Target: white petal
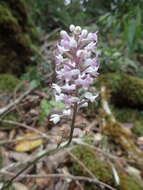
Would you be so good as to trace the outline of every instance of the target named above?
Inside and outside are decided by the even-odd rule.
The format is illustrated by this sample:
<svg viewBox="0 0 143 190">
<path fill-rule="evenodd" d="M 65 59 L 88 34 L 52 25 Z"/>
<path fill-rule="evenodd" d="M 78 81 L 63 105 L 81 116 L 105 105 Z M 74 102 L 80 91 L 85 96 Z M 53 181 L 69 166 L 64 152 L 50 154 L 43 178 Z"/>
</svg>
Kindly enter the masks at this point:
<svg viewBox="0 0 143 190">
<path fill-rule="evenodd" d="M 81 74 L 80 73 L 80 70 L 78 69 L 73 69 L 71 72 L 72 76 L 77 75 Z"/>
<path fill-rule="evenodd" d="M 80 105 L 81 108 L 89 106 L 88 105 L 88 103 L 86 102 Z"/>
<path fill-rule="evenodd" d="M 74 85 L 72 85 L 67 84 L 63 86 L 62 89 L 65 90 L 75 90 L 76 86 L 77 85 L 72 84 Z"/>
<path fill-rule="evenodd" d="M 76 48 L 77 46 L 77 44 L 76 39 L 75 41 L 72 37 L 70 41 L 69 44 L 70 42 L 69 46 L 72 48 Z"/>
<path fill-rule="evenodd" d="M 64 94 L 62 93 L 59 95 L 55 95 L 55 99 L 58 103 L 59 102 L 64 100 Z"/>
<path fill-rule="evenodd" d="M 98 96 L 98 94 L 94 96 L 93 95 L 92 93 L 88 92 L 87 91 L 84 95 L 84 97 L 91 101 L 92 102 L 96 101 L 95 100 Z"/>
<path fill-rule="evenodd" d="M 52 85 L 52 86 L 56 91 L 57 93 L 61 93 L 61 87 L 59 85 L 55 84 Z"/>
<path fill-rule="evenodd" d="M 71 110 L 69 109 L 65 110 L 63 110 L 63 115 L 68 116 L 71 114 Z"/>
<path fill-rule="evenodd" d="M 55 124 L 57 124 L 60 120 L 60 115 L 56 114 L 55 114 L 51 115 L 51 117 L 50 121 L 51 121 Z"/>
<path fill-rule="evenodd" d="M 77 97 L 71 97 L 71 102 L 74 102 L 72 103 L 77 102 L 79 101 L 79 98 Z"/>
<path fill-rule="evenodd" d="M 94 68 L 90 66 L 91 67 L 89 67 L 84 71 L 88 73 L 96 76 L 97 74 L 98 68 L 100 67 L 94 67 Z"/>
</svg>

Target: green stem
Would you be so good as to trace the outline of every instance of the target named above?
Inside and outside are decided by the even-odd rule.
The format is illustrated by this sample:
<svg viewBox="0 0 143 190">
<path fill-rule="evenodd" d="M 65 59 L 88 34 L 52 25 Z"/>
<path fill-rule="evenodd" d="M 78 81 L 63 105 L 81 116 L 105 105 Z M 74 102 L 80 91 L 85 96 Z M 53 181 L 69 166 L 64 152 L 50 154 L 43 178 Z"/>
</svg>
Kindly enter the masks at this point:
<svg viewBox="0 0 143 190">
<path fill-rule="evenodd" d="M 31 166 L 33 165 L 45 156 L 46 156 L 50 153 L 52 153 L 56 151 L 58 151 L 67 147 L 71 143 L 73 136 L 74 128 L 75 120 L 77 112 L 77 103 L 75 103 L 74 106 L 73 110 L 73 114 L 71 126 L 71 129 L 68 143 L 65 145 L 61 147 L 56 147 L 55 149 L 49 150 L 46 152 L 45 152 L 39 156 L 34 159 L 34 160 L 30 162 L 23 168 L 13 177 L 9 180 L 5 182 L 1 190 L 7 190 L 8 188 L 17 177 L 19 176 L 27 169 Z"/>
<path fill-rule="evenodd" d="M 1 190 L 7 190 L 8 188 L 16 178 L 24 172 L 24 171 L 37 162 L 45 156 L 49 154 L 49 153 L 53 153 L 53 152 L 61 150 L 65 148 L 66 146 L 67 148 L 67 145 L 63 145 L 65 146 L 60 147 L 50 150 L 49 150 L 46 152 L 45 152 L 39 156 L 34 159 L 34 160 L 30 162 L 23 168 L 13 177 L 9 180 L 5 182 Z"/>
<path fill-rule="evenodd" d="M 75 103 L 74 106 L 73 111 L 73 115 L 72 119 L 71 128 L 69 139 L 68 143 L 66 144 L 67 146 L 71 143 L 73 136 L 74 129 L 75 125 L 73 124 L 75 124 L 75 120 L 77 112 L 77 103 Z"/>
</svg>

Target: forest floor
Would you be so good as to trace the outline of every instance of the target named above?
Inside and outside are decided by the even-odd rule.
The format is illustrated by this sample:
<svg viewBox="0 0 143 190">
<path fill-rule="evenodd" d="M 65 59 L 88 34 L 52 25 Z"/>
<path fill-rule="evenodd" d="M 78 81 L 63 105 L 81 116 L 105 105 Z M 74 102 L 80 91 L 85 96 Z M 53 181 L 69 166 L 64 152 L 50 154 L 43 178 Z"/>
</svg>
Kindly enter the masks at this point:
<svg viewBox="0 0 143 190">
<path fill-rule="evenodd" d="M 80 111 L 76 116 L 75 127 L 72 142 L 69 146 L 64 147 L 69 138 L 71 121 L 65 118 L 59 123 L 55 125 L 49 121 L 50 113 L 62 109 L 61 105 L 56 104 L 51 97 L 51 92 L 46 88 L 42 88 L 35 81 L 31 82 L 24 80 L 15 87 L 5 92 L 0 92 L 0 143 L 1 147 L 0 152 L 0 177 L 1 181 L 0 186 L 2 188 L 4 182 L 11 180 L 13 185 L 10 185 L 9 190 L 13 189 L 17 190 L 93 190 L 108 189 L 115 190 L 143 190 L 143 184 L 142 176 L 143 172 L 143 137 L 141 132 L 139 136 L 132 131 L 134 124 L 131 122 L 122 122 L 118 120 L 106 96 L 106 89 L 103 85 L 100 88 L 99 104 L 89 105 L 89 107 Z M 45 43 L 42 47 L 40 52 L 44 53 L 43 60 L 50 62 L 51 53 L 53 50 L 53 45 Z M 43 73 L 44 79 L 48 86 L 49 82 L 53 75 Z M 27 168 L 19 173 L 25 167 Z M 44 68 L 40 67 L 39 70 Z"/>
</svg>

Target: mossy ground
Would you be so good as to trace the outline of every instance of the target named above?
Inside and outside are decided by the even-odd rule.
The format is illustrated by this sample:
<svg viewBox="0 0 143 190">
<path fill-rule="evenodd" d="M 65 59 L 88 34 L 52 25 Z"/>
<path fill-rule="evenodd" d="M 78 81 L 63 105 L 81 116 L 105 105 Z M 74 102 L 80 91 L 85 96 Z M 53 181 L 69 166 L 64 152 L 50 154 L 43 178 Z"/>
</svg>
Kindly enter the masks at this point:
<svg viewBox="0 0 143 190">
<path fill-rule="evenodd" d="M 113 182 L 113 178 L 111 169 L 109 165 L 103 160 L 100 159 L 96 153 L 92 150 L 86 147 L 80 146 L 75 149 L 74 149 L 73 153 L 77 158 L 79 160 L 96 176 L 96 178 L 104 182 L 109 184 L 111 181 L 111 183 Z M 73 166 L 71 170 L 75 175 L 88 176 L 90 177 L 88 173 L 77 163 L 73 161 Z M 87 183 L 88 190 L 89 189 L 94 189 L 92 184 Z"/>
<path fill-rule="evenodd" d="M 12 92 L 15 88 L 20 82 L 21 81 L 12 75 L 8 74 L 0 74 L 0 92 L 3 92 L 1 93 L 6 92 Z"/>
<path fill-rule="evenodd" d="M 143 112 L 139 110 L 135 109 L 133 109 L 126 107 L 122 108 L 118 108 L 114 106 L 112 106 L 112 110 L 117 120 L 123 123 L 129 123 L 133 124 L 132 130 L 135 135 L 139 136 L 143 136 Z"/>
<path fill-rule="evenodd" d="M 131 107 L 139 109 L 142 109 L 143 107 L 143 80 L 137 77 L 129 76 L 131 75 L 112 73 L 106 73 L 108 74 L 104 74 L 99 77 L 99 86 L 104 85 L 109 89 L 111 96 L 111 102 L 121 107 Z"/>
<path fill-rule="evenodd" d="M 17 121 L 19 117 L 16 113 L 10 113 L 6 115 L 3 117 L 4 120 Z M 5 122 L 0 122 L 0 126 L 5 130 L 9 130 L 17 128 L 18 127 L 11 124 L 3 123 Z"/>
<path fill-rule="evenodd" d="M 121 182 L 120 187 L 119 187 L 116 189 L 123 190 L 142 190 L 143 188 L 141 184 L 137 181 L 136 182 L 136 178 L 135 180 L 134 177 L 121 173 L 120 174 L 120 178 Z"/>
<path fill-rule="evenodd" d="M 119 190 L 142 190 L 143 188 L 132 176 L 127 175 L 127 174 L 120 171 L 120 169 L 116 168 L 118 172 L 118 174 L 120 178 L 120 185 L 117 186 L 113 175 L 111 167 L 107 162 L 107 160 L 103 159 L 101 155 L 97 154 L 95 151 L 83 146 L 79 146 L 73 150 L 73 153 L 77 158 L 79 160 L 95 175 L 97 179 L 114 187 Z M 72 165 L 71 169 L 71 173 L 72 173 L 75 175 L 89 176 L 89 174 L 74 160 L 72 160 L 73 165 Z M 86 190 L 99 190 L 100 187 L 98 187 L 94 184 L 90 183 L 86 183 L 85 185 Z"/>
</svg>

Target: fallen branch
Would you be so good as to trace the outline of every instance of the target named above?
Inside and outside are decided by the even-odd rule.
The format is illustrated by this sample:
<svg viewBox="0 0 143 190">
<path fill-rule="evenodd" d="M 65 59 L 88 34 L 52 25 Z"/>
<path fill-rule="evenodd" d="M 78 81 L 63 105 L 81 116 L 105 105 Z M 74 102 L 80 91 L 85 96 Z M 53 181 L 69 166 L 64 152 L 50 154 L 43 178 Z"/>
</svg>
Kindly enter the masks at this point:
<svg viewBox="0 0 143 190">
<path fill-rule="evenodd" d="M 52 137 L 50 136 L 49 136 L 42 132 L 41 131 L 29 126 L 28 125 L 13 121 L 9 120 L 6 120 L 0 119 L 0 123 L 1 122 L 8 124 L 17 126 L 25 128 L 34 132 L 37 133 L 43 137 L 48 139 Z"/>
<path fill-rule="evenodd" d="M 116 190 L 116 189 L 107 184 L 104 183 L 95 178 L 93 178 L 82 176 L 74 176 L 70 174 L 57 174 L 41 175 L 34 175 L 22 174 L 21 177 L 24 178 L 59 178 L 57 177 L 69 178 L 73 180 L 84 181 L 90 182 L 91 183 L 95 183 L 103 186 L 106 187 L 111 190 Z M 15 175 L 11 172 L 0 172 L 1 173 L 6 174 L 12 176 L 13 176 Z"/>
<path fill-rule="evenodd" d="M 43 152 L 32 160 L 33 161 L 29 161 L 29 163 L 27 163 L 25 167 L 20 170 L 17 174 L 13 174 L 15 175 L 9 180 L 4 183 L 4 185 L 1 190 L 6 190 L 17 177 L 20 176 L 21 178 L 21 176 L 25 177 L 24 176 L 22 173 L 30 167 L 36 163 L 44 157 L 51 153 L 53 153 L 64 149 L 68 147 L 67 144 L 67 142 L 65 142 L 61 144 L 60 147 L 52 149 L 53 150 L 49 150 L 45 152 L 45 151 Z M 109 185 L 105 184 L 104 183 L 99 181 L 95 178 L 94 180 L 93 178 L 93 182 L 97 183 L 104 186 L 105 187 L 107 187 L 112 190 L 116 190 Z M 78 141 L 73 139 L 73 143 L 74 142 L 77 144 L 83 144 L 78 142 L 82 142 L 82 140 Z M 77 179 L 75 180 L 83 180 L 83 178 L 81 179 L 79 175 L 79 178 L 75 178 Z M 91 178 L 84 177 L 90 182 L 90 180 Z M 6 171 L 2 170 L 0 172 L 4 172 Z"/>
<path fill-rule="evenodd" d="M 57 149 L 57 147 L 53 149 L 49 150 L 45 152 L 45 151 L 43 152 L 32 160 L 33 161 L 29 161 L 29 163 L 27 163 L 25 167 L 24 167 L 16 174 L 9 180 L 5 181 L 3 186 L 1 190 L 7 190 L 8 188 L 12 183 L 18 176 L 22 176 L 20 175 L 29 168 L 40 160 L 44 157 L 50 154 L 51 153 L 52 153 L 65 149 L 63 148 L 67 148 L 67 146 L 65 143 L 63 144 L 59 147 Z"/>
</svg>

